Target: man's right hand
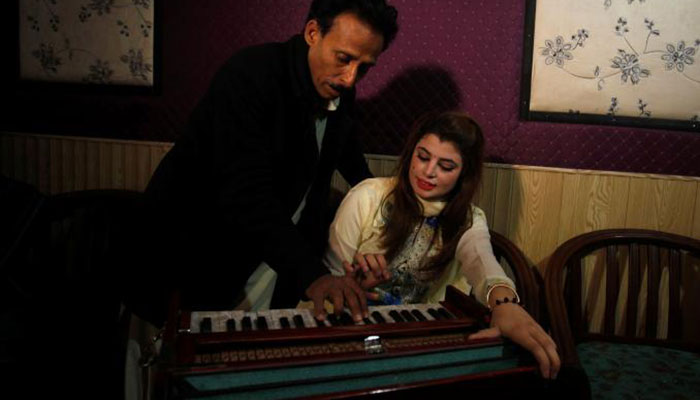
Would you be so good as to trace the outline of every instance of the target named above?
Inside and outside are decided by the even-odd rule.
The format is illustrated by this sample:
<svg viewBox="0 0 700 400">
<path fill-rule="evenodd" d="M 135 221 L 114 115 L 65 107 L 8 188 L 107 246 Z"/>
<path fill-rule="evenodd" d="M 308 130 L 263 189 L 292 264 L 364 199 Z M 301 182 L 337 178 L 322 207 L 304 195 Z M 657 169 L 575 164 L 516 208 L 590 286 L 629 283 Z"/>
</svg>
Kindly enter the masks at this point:
<svg viewBox="0 0 700 400">
<path fill-rule="evenodd" d="M 340 314 L 346 306 L 349 308 L 354 320 L 358 322 L 364 317 L 368 317 L 368 310 L 365 290 L 360 287 L 353 277 L 349 275 L 341 276 L 335 276 L 327 274 L 322 276 L 312 283 L 306 290 L 306 296 L 314 302 L 314 314 L 317 319 L 324 320 L 326 316 L 324 301 L 327 300 L 333 304 L 335 314 Z"/>
</svg>

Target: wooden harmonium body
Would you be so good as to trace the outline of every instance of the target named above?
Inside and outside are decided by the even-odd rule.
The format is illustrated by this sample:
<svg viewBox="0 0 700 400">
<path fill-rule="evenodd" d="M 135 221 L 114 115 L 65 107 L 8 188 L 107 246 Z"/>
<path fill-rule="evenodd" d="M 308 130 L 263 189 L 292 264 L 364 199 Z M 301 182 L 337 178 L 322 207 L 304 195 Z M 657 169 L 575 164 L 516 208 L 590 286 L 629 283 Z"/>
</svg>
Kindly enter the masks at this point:
<svg viewBox="0 0 700 400">
<path fill-rule="evenodd" d="M 457 390 L 461 383 L 499 378 L 498 385 L 502 385 L 504 377 L 519 376 L 521 380 L 536 379 L 534 362 L 523 350 L 508 342 L 498 339 L 468 340 L 468 335 L 485 326 L 475 315 L 483 316 L 483 312 L 472 298 L 449 286 L 446 298 L 440 305 L 417 304 L 413 305 L 370 307 L 370 317 L 356 324 L 348 314 L 318 324 L 309 309 L 278 310 L 250 313 L 235 311 L 178 311 L 177 321 L 169 321 L 169 326 L 176 329 L 167 334 L 164 343 L 166 393 L 168 398 L 275 399 L 308 398 L 345 398 L 373 394 L 383 397 L 406 395 L 406 390 L 424 389 L 428 395 L 438 388 Z"/>
</svg>

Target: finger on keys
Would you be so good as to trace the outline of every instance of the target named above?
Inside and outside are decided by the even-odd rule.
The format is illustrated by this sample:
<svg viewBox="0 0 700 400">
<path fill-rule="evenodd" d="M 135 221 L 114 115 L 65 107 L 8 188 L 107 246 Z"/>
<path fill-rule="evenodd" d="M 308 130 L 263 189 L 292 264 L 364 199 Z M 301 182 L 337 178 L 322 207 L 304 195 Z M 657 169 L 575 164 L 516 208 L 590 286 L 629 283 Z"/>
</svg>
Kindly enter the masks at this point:
<svg viewBox="0 0 700 400">
<path fill-rule="evenodd" d="M 350 310 L 354 320 L 358 322 L 362 320 L 363 317 L 368 317 L 369 314 L 367 306 L 367 299 L 364 290 L 353 280 L 346 280 L 347 285 L 344 289 L 346 304 Z"/>
<path fill-rule="evenodd" d="M 354 320 L 358 322 L 362 320 L 360 306 L 358 302 L 356 294 L 349 288 L 344 289 L 346 304 Z M 341 309 L 335 308 L 333 313 L 341 314 L 343 310 L 341 307 Z"/>
<path fill-rule="evenodd" d="M 314 304 L 314 317 L 318 320 L 323 322 L 326 318 L 326 314 L 324 304 L 325 300 L 322 296 L 321 298 L 314 298 L 312 299 Z"/>
<path fill-rule="evenodd" d="M 360 304 L 360 313 L 361 311 L 360 319 L 369 317 L 369 312 L 366 295 L 365 294 L 365 290 L 355 283 L 353 290 L 354 290 L 356 294 Z"/>
<path fill-rule="evenodd" d="M 333 305 L 333 310 L 334 314 L 341 314 L 339 313 L 343 310 L 344 304 L 344 290 L 339 288 L 336 288 L 331 294 L 331 298 Z"/>
</svg>

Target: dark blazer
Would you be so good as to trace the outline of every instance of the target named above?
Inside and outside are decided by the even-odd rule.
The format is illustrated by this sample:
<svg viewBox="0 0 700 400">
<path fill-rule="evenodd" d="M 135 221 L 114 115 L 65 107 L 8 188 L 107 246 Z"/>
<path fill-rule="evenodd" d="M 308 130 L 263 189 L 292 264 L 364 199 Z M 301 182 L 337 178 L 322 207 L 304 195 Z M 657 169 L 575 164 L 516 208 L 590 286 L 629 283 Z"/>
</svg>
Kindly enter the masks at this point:
<svg viewBox="0 0 700 400">
<path fill-rule="evenodd" d="M 299 34 L 284 43 L 266 44 L 245 49 L 231 57 L 216 75 L 208 91 L 193 111 L 186 130 L 155 171 L 146 191 L 161 230 L 159 236 L 171 257 L 163 272 L 175 277 L 174 284 L 206 303 L 230 303 L 232 295 L 240 291 L 249 275 L 264 260 L 278 273 L 278 288 L 287 287 L 284 300 L 276 305 L 292 306 L 309 283 L 323 272 L 319 259 L 327 236 L 323 220 L 327 207 L 331 176 L 336 168 L 351 185 L 371 176 L 354 132 L 352 114 L 355 92 L 343 93 L 338 110 L 328 113 L 328 120 L 320 157 L 317 150 L 314 121 L 319 112 L 321 101 L 312 83 L 308 63 L 308 47 L 303 38 Z M 310 186 L 300 222 L 295 226 L 290 219 Z M 212 296 L 225 298 L 205 300 Z"/>
</svg>

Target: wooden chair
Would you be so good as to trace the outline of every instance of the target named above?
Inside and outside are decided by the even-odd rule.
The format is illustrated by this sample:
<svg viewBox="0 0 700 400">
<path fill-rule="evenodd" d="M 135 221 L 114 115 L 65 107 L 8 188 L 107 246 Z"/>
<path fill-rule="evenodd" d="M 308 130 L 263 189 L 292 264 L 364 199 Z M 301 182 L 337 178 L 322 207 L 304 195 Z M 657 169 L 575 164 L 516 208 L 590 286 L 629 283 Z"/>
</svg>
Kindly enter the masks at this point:
<svg viewBox="0 0 700 400">
<path fill-rule="evenodd" d="M 561 354 L 564 366 L 582 366 L 591 382 L 592 398 L 621 398 L 643 394 L 653 399 L 658 390 L 670 395 L 671 391 L 699 390 L 697 378 L 690 378 L 690 382 L 683 382 L 684 369 L 691 368 L 697 376 L 700 360 L 697 355 L 699 338 L 683 336 L 684 308 L 697 308 L 700 304 L 690 304 L 692 292 L 682 289 L 690 287 L 689 279 L 697 279 L 697 270 L 700 257 L 700 240 L 657 231 L 633 229 L 612 229 L 586 233 L 569 240 L 557 248 L 548 263 L 545 278 L 545 292 L 551 327 L 551 333 Z M 659 317 L 666 315 L 660 307 L 659 302 L 668 304 L 667 324 L 658 325 Z M 668 276 L 668 294 L 664 297 L 665 289 L 662 278 Z M 676 380 L 673 385 L 658 381 L 669 377 Z M 664 361 L 665 356 L 688 361 Z M 647 370 L 651 365 L 655 371 Z"/>
<path fill-rule="evenodd" d="M 509 239 L 497 232 L 490 230 L 491 244 L 496 258 L 503 267 L 506 272 L 513 280 L 516 285 L 516 289 L 520 295 L 523 306 L 535 320 L 541 323 L 540 298 L 539 287 L 537 283 L 537 273 L 530 265 L 521 250 L 513 243 Z"/>
<path fill-rule="evenodd" d="M 107 398 L 123 398 L 124 366 L 130 314 L 122 306 L 123 284 L 128 278 L 121 252 L 134 232 L 132 222 L 142 206 L 141 193 L 121 190 L 88 190 L 46 196 L 34 219 L 8 257 L 3 267 L 4 279 L 12 283 L 11 313 L 15 316 L 12 329 L 17 331 L 8 345 L 17 351 L 10 361 L 19 380 L 11 383 L 25 385 L 22 390 L 36 391 L 40 394 L 66 394 Z M 27 384 L 41 379 L 42 385 Z"/>
</svg>

